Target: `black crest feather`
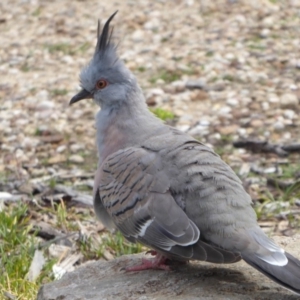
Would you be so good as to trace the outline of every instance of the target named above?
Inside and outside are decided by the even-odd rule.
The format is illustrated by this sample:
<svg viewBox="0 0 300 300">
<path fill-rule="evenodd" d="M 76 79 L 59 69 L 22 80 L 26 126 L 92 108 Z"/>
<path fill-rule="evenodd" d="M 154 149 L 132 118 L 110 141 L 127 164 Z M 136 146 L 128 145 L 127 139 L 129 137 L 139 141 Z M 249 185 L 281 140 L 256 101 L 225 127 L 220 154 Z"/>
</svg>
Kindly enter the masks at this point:
<svg viewBox="0 0 300 300">
<path fill-rule="evenodd" d="M 106 22 L 101 33 L 101 29 L 100 20 L 98 20 L 97 37 L 97 43 L 96 47 L 95 54 L 97 53 L 104 54 L 106 49 L 108 48 L 111 42 L 112 32 L 113 34 L 113 27 L 110 31 L 110 26 L 109 26 L 111 21 L 117 13 L 119 11 L 116 11 L 116 12 L 112 14 L 108 20 Z"/>
</svg>

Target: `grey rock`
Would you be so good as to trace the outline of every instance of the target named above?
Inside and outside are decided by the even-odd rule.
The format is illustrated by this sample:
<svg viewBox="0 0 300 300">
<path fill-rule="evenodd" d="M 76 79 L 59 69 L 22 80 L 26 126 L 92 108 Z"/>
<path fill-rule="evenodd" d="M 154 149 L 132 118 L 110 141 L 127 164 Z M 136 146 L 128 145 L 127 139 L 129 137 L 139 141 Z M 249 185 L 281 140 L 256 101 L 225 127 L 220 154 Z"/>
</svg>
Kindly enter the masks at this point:
<svg viewBox="0 0 300 300">
<path fill-rule="evenodd" d="M 297 300 L 298 296 L 282 288 L 243 262 L 229 265 L 219 265 L 200 262 L 191 262 L 187 264 L 171 266 L 171 271 L 152 270 L 126 273 L 123 268 L 141 263 L 144 254 L 123 256 L 109 262 L 102 260 L 87 264 L 70 273 L 65 274 L 60 280 L 43 285 L 38 292 L 37 300 L 56 300 L 60 299 L 69 300 L 86 300 L 113 299 L 128 300 L 156 299 L 162 300 L 173 299 L 190 300 L 194 299 L 205 300 L 212 299 L 225 300 L 265 300 L 269 299 L 278 300 Z M 297 244 L 297 238 L 278 237 L 274 240 L 295 256 L 300 257 L 300 250 Z"/>
<path fill-rule="evenodd" d="M 206 85 L 206 81 L 203 79 L 199 79 L 197 80 L 188 80 L 186 83 L 186 88 L 191 89 L 204 89 Z"/>
</svg>

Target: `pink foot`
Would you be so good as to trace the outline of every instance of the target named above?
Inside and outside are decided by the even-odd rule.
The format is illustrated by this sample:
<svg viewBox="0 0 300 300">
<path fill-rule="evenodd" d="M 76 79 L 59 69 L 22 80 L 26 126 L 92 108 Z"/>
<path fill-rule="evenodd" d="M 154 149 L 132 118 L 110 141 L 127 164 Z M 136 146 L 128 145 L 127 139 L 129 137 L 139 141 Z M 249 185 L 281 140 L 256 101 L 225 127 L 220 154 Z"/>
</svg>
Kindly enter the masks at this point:
<svg viewBox="0 0 300 300">
<path fill-rule="evenodd" d="M 151 260 L 147 259 L 142 259 L 142 264 L 131 267 L 128 267 L 124 270 L 129 271 L 139 271 L 151 269 L 155 269 L 170 270 L 169 266 L 165 264 L 167 258 L 153 250 L 151 250 L 147 252 L 154 256 L 155 256 L 155 258 Z"/>
</svg>

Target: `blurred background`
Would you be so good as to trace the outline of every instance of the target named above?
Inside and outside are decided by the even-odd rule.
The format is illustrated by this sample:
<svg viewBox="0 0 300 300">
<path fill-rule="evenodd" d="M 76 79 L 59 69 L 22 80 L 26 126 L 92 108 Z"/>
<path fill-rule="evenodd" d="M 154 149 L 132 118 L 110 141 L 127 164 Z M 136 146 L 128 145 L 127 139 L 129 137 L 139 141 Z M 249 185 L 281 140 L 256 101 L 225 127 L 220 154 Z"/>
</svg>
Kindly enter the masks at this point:
<svg viewBox="0 0 300 300">
<path fill-rule="evenodd" d="M 79 72 L 92 57 L 96 41 L 97 19 L 104 23 L 114 11 L 120 10 L 113 21 L 115 38 L 120 56 L 135 75 L 143 89 L 150 109 L 169 124 L 189 133 L 212 148 L 237 172 L 251 196 L 261 225 L 268 234 L 292 236 L 300 231 L 300 37 L 300 2 L 296 0 L 234 0 L 120 1 L 2 0 L 0 4 L 0 255 L 0 299 L 34 299 L 40 284 L 59 278 L 63 273 L 94 259 L 110 259 L 123 254 L 146 250 L 140 245 L 132 245 L 126 242 L 119 233 L 112 235 L 95 218 L 92 207 L 93 175 L 97 165 L 94 117 L 99 108 L 90 100 L 82 101 L 72 107 L 68 106 L 69 100 L 79 89 Z"/>
</svg>

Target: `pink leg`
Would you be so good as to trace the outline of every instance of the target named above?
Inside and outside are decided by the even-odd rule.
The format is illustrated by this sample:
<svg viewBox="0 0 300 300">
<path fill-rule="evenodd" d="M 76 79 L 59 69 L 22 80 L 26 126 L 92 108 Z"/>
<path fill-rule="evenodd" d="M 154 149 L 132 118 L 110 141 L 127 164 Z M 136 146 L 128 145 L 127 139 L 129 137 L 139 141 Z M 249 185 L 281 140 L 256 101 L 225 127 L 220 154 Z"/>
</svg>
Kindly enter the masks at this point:
<svg viewBox="0 0 300 300">
<path fill-rule="evenodd" d="M 131 267 L 128 267 L 124 270 L 129 271 L 140 271 L 150 269 L 155 269 L 170 270 L 169 266 L 165 264 L 167 258 L 163 256 L 163 255 L 156 252 L 156 251 L 151 250 L 147 252 L 154 256 L 155 256 L 155 258 L 150 260 L 148 259 L 142 259 L 142 264 Z"/>
</svg>

